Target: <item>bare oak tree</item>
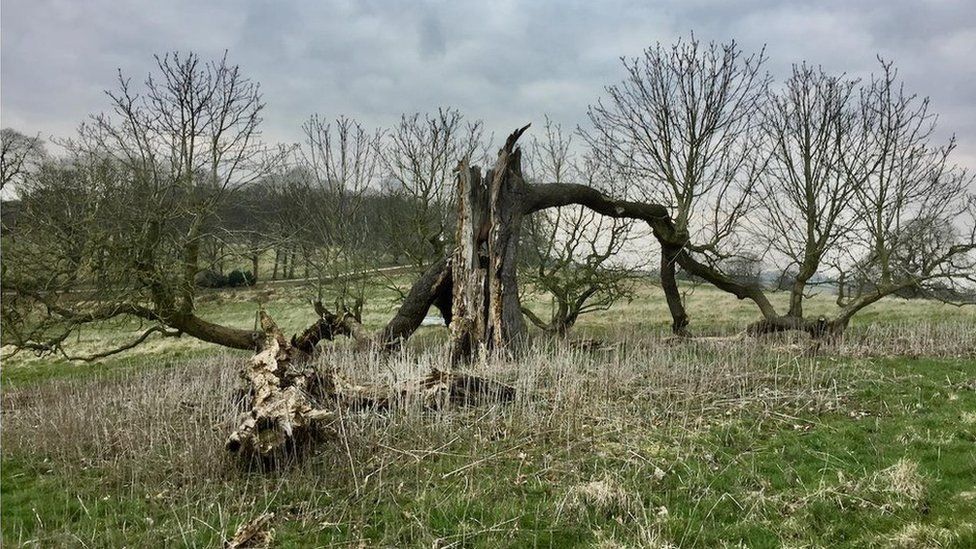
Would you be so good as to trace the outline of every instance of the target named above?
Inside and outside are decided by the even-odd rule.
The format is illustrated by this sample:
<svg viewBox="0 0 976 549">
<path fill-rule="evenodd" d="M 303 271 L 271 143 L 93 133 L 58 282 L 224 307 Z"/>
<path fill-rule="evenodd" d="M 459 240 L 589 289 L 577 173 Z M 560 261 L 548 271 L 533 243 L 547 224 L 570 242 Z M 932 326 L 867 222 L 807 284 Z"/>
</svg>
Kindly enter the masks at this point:
<svg viewBox="0 0 976 549">
<path fill-rule="evenodd" d="M 685 334 L 688 320 L 675 279 L 676 264 L 684 258 L 683 267 L 700 271 L 693 273 L 714 281 L 724 278 L 716 265 L 726 252 L 722 245 L 734 249 L 739 222 L 748 210 L 752 188 L 764 164 L 756 142 L 759 136 L 757 121 L 769 78 L 763 71 L 764 53 L 745 55 L 734 42 L 725 45 L 703 44 L 693 37 L 669 48 L 659 45 L 647 49 L 641 57 L 623 61 L 626 74 L 624 81 L 606 88 L 607 97 L 588 109 L 592 129 L 584 133 L 595 150 L 603 150 L 630 185 L 635 199 L 663 204 L 669 209 L 675 230 L 670 234 L 656 234 L 662 246 L 661 279 L 672 315 L 674 333 Z M 704 263 L 692 259 L 691 254 L 699 255 Z"/>
<path fill-rule="evenodd" d="M 937 119 L 929 110 L 929 100 L 907 93 L 897 78 L 897 72 L 891 63 L 882 60 L 880 73 L 874 77 L 861 95 L 860 114 L 867 132 L 866 160 L 858 164 L 845 163 L 849 177 L 863 181 L 856 187 L 855 201 L 861 245 L 855 249 L 862 253 L 861 261 L 850 262 L 849 278 L 863 277 L 866 272 L 872 272 L 872 284 L 860 286 L 862 291 L 850 296 L 843 309 L 842 318 L 849 318 L 862 308 L 887 295 L 912 287 L 924 291 L 933 287 L 944 288 L 973 282 L 976 269 L 976 199 L 972 193 L 973 175 L 953 164 L 949 156 L 955 148 L 955 138 L 942 145 L 933 143 Z"/>
<path fill-rule="evenodd" d="M 804 64 L 795 66 L 781 93 L 771 93 L 763 117 L 763 130 L 768 137 L 769 164 L 756 190 L 761 206 L 757 231 L 761 239 L 767 241 L 776 257 L 785 259 L 784 272 L 793 272 L 788 316 L 803 317 L 802 304 L 808 283 L 814 275 L 821 273 L 824 261 L 836 260 L 842 239 L 850 237 L 857 219 L 851 200 L 862 181 L 842 168 L 846 164 L 858 163 L 864 152 L 854 103 L 855 81 L 830 75 Z"/>
<path fill-rule="evenodd" d="M 39 137 L 29 137 L 11 128 L 0 129 L 0 190 L 11 187 L 23 182 L 37 171 L 45 156 L 44 143 Z"/>
<path fill-rule="evenodd" d="M 636 271 L 636 265 L 625 265 L 618 256 L 630 238 L 632 221 L 625 219 L 608 218 L 586 208 L 574 205 L 540 211 L 527 219 L 523 229 L 523 275 L 527 291 L 543 294 L 553 299 L 549 320 L 544 320 L 527 307 L 522 308 L 525 315 L 536 326 L 549 333 L 565 336 L 582 314 L 607 309 L 619 300 L 632 296 Z M 613 184 L 612 170 L 592 153 L 579 160 L 572 149 L 572 137 L 564 134 L 561 127 L 547 118 L 542 139 L 533 138 L 528 165 L 532 180 L 552 182 L 581 181 L 592 187 L 606 189 Z"/>
<path fill-rule="evenodd" d="M 445 255 L 449 249 L 453 231 L 454 213 L 454 172 L 459 162 L 465 159 L 478 163 L 483 157 L 484 128 L 480 121 L 466 122 L 461 112 L 451 108 L 441 108 L 436 113 L 403 115 L 398 123 L 385 137 L 382 148 L 382 158 L 385 174 L 390 180 L 386 190 L 401 197 L 400 208 L 388 212 L 390 237 L 414 265 L 425 266 Z"/>
<path fill-rule="evenodd" d="M 43 280 L 22 269 L 21 276 L 4 281 L 4 290 L 17 295 L 14 304 L 36 329 L 18 343 L 40 352 L 63 353 L 69 335 L 86 325 L 131 316 L 151 326 L 135 339 L 138 343 L 154 333 L 185 333 L 202 340 L 240 349 L 254 349 L 256 332 L 213 324 L 195 314 L 196 275 L 204 268 L 200 250 L 212 235 L 214 212 L 233 190 L 261 176 L 279 158 L 258 140 L 263 104 L 258 86 L 223 58 L 208 62 L 193 54 L 172 53 L 156 58 L 156 69 L 139 89 L 120 72 L 118 89 L 107 92 L 113 112 L 94 116 L 71 144 L 72 163 L 84 212 L 80 258 L 73 262 L 71 271 Z M 52 246 L 61 237 L 45 223 L 37 222 L 27 241 L 23 238 L 14 263 L 30 264 L 29 254 Z M 60 181 L 39 180 L 32 197 L 59 192 Z M 44 202 L 26 205 L 25 210 L 44 216 Z M 97 358 L 132 346 L 128 344 L 84 358 Z M 87 286 L 81 294 L 75 292 L 83 282 Z M 91 271 L 93 277 L 80 276 Z"/>
<path fill-rule="evenodd" d="M 312 116 L 303 127 L 306 139 L 299 149 L 298 176 L 291 184 L 296 208 L 302 212 L 298 217 L 301 228 L 296 236 L 303 251 L 303 255 L 313 268 L 317 299 L 322 300 L 325 281 L 338 282 L 337 301 L 348 304 L 359 315 L 364 298 L 363 277 L 353 276 L 375 265 L 375 251 L 367 250 L 365 236 L 367 195 L 377 182 L 380 173 L 379 150 L 381 135 L 379 131 L 369 131 L 361 124 L 347 117 L 339 117 L 333 122 L 327 122 L 318 116 Z"/>
<path fill-rule="evenodd" d="M 972 283 L 976 260 L 976 204 L 970 191 L 973 177 L 949 161 L 955 140 L 943 145 L 934 143 L 935 117 L 929 111 L 929 101 L 905 92 L 891 63 L 882 61 L 880 73 L 858 90 L 853 108 L 834 111 L 838 126 L 826 150 L 836 150 L 824 165 L 827 184 L 809 185 L 805 181 L 814 181 L 820 163 L 813 154 L 803 155 L 804 145 L 797 147 L 803 171 L 802 187 L 787 182 L 783 192 L 795 194 L 801 187 L 803 195 L 797 206 L 808 227 L 806 239 L 796 235 L 772 233 L 780 250 L 790 249 L 787 240 L 802 242 L 803 257 L 793 289 L 790 311 L 784 316 L 768 315 L 749 329 L 754 332 L 801 329 L 815 336 L 841 334 L 859 311 L 885 297 L 908 289 L 945 288 Z M 840 281 L 839 310 L 832 318 L 803 319 L 800 306 L 803 279 L 819 271 L 826 278 Z M 787 132 L 792 143 L 806 143 L 809 135 L 818 135 L 809 124 L 798 124 Z M 811 80 L 802 73 L 788 84 L 786 97 L 807 97 L 795 94 L 797 83 L 812 82 L 819 87 L 831 82 L 820 75 Z M 819 105 L 831 96 L 830 86 L 794 104 Z M 829 261 L 821 261 L 841 237 L 845 245 L 835 248 Z M 853 95 L 842 91 L 842 97 Z"/>
</svg>

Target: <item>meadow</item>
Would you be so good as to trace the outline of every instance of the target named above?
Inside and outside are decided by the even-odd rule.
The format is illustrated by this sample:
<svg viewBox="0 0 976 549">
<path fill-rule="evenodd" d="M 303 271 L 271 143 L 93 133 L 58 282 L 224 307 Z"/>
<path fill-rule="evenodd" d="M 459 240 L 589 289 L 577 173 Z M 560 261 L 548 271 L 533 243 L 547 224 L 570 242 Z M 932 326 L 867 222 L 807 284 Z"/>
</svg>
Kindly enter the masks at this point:
<svg viewBox="0 0 976 549">
<path fill-rule="evenodd" d="M 273 546 L 434 547 L 971 547 L 976 538 L 976 311 L 925 301 L 888 298 L 856 318 L 844 340 L 814 348 L 805 336 L 735 337 L 757 315 L 750 304 L 703 287 L 686 295 L 694 331 L 706 338 L 674 341 L 668 334 L 669 315 L 660 288 L 643 283 L 633 300 L 582 318 L 566 343 L 535 333 L 529 351 L 517 360 L 492 359 L 472 363 L 469 371 L 514 384 L 516 402 L 428 412 L 407 401 L 385 413 L 365 412 L 341 416 L 314 449 L 273 470 L 238 461 L 222 445 L 238 414 L 232 398 L 246 353 L 227 352 L 187 338 L 165 338 L 93 364 L 17 354 L 2 366 L 2 533 L 4 546 L 150 547 L 223 545 L 242 523 L 272 512 Z M 319 359 L 319 368 L 337 368 L 353 379 L 398 382 L 444 363 L 446 328 L 422 327 L 404 351 L 388 358 L 358 354 L 342 341 Z M 302 329 L 314 316 L 302 287 L 278 285 L 207 293 L 198 306 L 201 317 L 243 327 L 252 326 L 260 304 L 289 332 Z M 367 326 L 380 326 L 394 311 L 396 293 L 378 284 L 371 288 L 362 319 Z M 81 349 L 125 341 L 140 327 L 123 324 L 85 332 L 75 342 Z M 832 296 L 824 294 L 808 300 L 808 315 L 832 310 Z M 544 315 L 549 303 L 530 295 L 531 308 Z"/>
</svg>

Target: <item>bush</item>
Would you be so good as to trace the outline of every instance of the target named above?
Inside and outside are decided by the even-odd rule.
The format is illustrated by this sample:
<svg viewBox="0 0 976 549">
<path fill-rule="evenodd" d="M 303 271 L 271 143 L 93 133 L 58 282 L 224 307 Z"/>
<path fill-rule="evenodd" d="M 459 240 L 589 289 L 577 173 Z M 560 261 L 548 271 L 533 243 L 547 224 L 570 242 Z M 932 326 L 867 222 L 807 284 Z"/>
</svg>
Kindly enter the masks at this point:
<svg viewBox="0 0 976 549">
<path fill-rule="evenodd" d="M 195 278 L 195 284 L 200 287 L 209 288 L 220 288 L 228 285 L 228 278 L 213 270 L 206 270 L 198 273 Z"/>
<path fill-rule="evenodd" d="M 212 270 L 207 270 L 199 272 L 196 277 L 195 282 L 197 286 L 207 288 L 222 288 L 251 286 L 255 284 L 256 280 L 252 272 L 235 269 L 226 276 Z"/>
<path fill-rule="evenodd" d="M 255 277 L 251 271 L 243 271 L 236 269 L 228 275 L 226 286 L 233 287 L 252 286 L 255 282 Z"/>
</svg>

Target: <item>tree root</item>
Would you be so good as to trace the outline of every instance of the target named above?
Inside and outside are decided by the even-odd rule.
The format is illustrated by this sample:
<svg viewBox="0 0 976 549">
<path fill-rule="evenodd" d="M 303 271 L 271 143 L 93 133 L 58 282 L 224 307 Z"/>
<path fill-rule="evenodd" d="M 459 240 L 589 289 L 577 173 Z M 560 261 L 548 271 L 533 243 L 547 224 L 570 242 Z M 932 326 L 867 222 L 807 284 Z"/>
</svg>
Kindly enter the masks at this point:
<svg viewBox="0 0 976 549">
<path fill-rule="evenodd" d="M 250 409 L 241 415 L 238 425 L 226 442 L 226 449 L 239 455 L 269 460 L 280 454 L 297 449 L 315 438 L 316 433 L 332 424 L 342 411 L 387 410 L 399 402 L 420 400 L 424 409 L 443 409 L 447 407 L 509 402 L 515 399 L 515 389 L 508 385 L 482 377 L 435 369 L 423 379 L 405 383 L 396 388 L 380 385 L 358 385 L 349 382 L 336 371 L 320 373 L 310 366 L 309 338 L 302 336 L 294 337 L 291 343 L 287 342 L 274 322 L 262 310 L 261 321 L 266 337 L 263 347 L 248 362 L 242 373 L 247 388 L 245 394 Z"/>
</svg>

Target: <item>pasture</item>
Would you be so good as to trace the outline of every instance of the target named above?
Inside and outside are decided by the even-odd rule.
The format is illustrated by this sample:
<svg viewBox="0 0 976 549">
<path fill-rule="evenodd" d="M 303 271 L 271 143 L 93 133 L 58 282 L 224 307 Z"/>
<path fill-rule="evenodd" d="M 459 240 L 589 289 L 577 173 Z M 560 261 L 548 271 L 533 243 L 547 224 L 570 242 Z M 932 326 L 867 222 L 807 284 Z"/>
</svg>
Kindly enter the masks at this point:
<svg viewBox="0 0 976 549">
<path fill-rule="evenodd" d="M 315 449 L 272 471 L 242 462 L 222 447 L 238 413 L 232 397 L 246 353 L 216 351 L 199 342 L 164 338 L 118 357 L 87 365 L 18 355 L 3 363 L 2 517 L 4 546 L 76 547 L 219 546 L 243 523 L 270 512 L 275 546 L 555 547 L 826 546 L 965 547 L 976 543 L 976 311 L 890 297 L 857 319 L 842 341 L 814 349 L 804 335 L 734 338 L 756 315 L 749 305 L 705 287 L 686 298 L 697 331 L 718 337 L 678 341 L 668 336 L 667 309 L 659 288 L 643 283 L 633 301 L 582 318 L 570 336 L 571 345 L 556 344 L 537 332 L 522 360 L 477 360 L 469 369 L 515 385 L 516 402 L 428 412 L 408 401 L 387 412 L 350 413 L 331 425 Z M 318 358 L 318 368 L 337 368 L 353 379 L 397 382 L 443 362 L 447 329 L 426 326 L 395 357 L 364 356 L 341 347 Z M 248 328 L 261 301 L 286 330 L 300 329 L 315 314 L 300 300 L 301 288 L 261 288 L 215 292 L 200 301 L 201 316 Z M 367 326 L 380 324 L 394 306 L 394 294 L 378 282 L 370 291 L 363 319 Z M 79 344 L 126 337 L 139 326 L 122 326 L 79 335 Z M 809 299 L 809 310 L 830 312 L 831 295 Z M 542 314 L 549 304 L 535 299 L 530 305 Z"/>
</svg>

